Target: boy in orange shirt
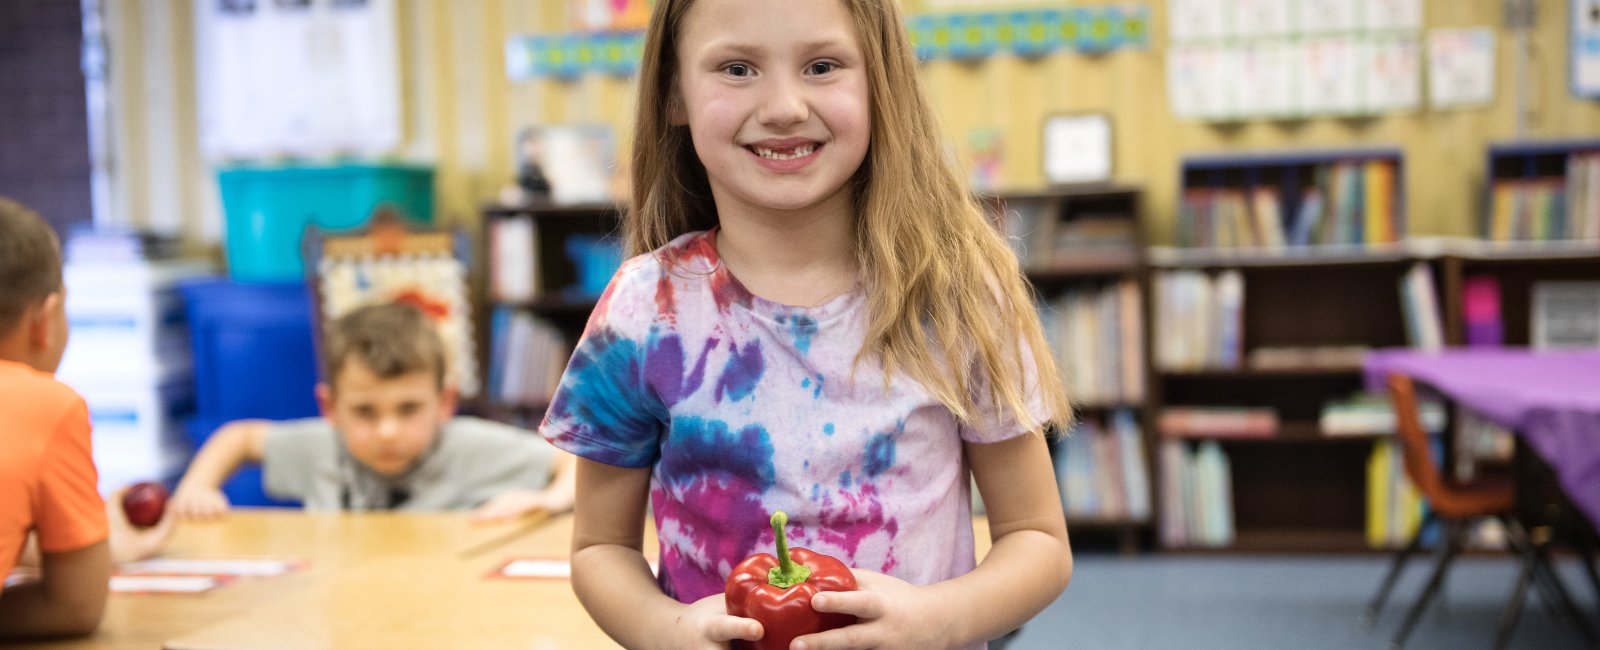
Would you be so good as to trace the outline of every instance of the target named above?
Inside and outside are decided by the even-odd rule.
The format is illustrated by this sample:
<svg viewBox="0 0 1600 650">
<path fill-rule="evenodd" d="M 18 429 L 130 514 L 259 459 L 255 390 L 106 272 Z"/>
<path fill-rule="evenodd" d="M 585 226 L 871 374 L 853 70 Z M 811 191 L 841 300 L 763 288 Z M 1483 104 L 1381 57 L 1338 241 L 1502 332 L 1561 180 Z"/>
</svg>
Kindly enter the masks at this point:
<svg viewBox="0 0 1600 650">
<path fill-rule="evenodd" d="M 0 579 L 12 572 L 29 543 L 38 545 L 40 580 L 7 587 L 0 585 L 0 638 L 85 635 L 97 628 L 106 603 L 113 552 L 108 537 L 118 537 L 121 551 L 136 547 L 133 556 L 149 556 L 170 529 L 170 521 L 146 531 L 134 531 L 118 508 L 108 508 L 97 491 L 97 473 L 91 457 L 90 422 L 85 401 L 69 387 L 53 378 L 67 341 L 60 247 L 53 231 L 38 215 L 0 196 L 0 451 L 0 553 Z"/>
</svg>

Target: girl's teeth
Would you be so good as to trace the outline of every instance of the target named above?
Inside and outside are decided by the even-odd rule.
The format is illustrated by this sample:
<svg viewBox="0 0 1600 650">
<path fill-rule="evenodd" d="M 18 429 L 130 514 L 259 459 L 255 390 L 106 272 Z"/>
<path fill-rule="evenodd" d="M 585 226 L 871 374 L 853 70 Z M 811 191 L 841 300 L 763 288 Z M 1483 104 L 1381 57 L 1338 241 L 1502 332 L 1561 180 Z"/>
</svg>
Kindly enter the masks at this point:
<svg viewBox="0 0 1600 650">
<path fill-rule="evenodd" d="M 791 160 L 810 155 L 814 150 L 816 145 L 805 145 L 789 150 L 789 153 L 780 153 L 768 148 L 756 147 L 755 149 L 758 155 L 764 158 L 776 160 Z"/>
</svg>

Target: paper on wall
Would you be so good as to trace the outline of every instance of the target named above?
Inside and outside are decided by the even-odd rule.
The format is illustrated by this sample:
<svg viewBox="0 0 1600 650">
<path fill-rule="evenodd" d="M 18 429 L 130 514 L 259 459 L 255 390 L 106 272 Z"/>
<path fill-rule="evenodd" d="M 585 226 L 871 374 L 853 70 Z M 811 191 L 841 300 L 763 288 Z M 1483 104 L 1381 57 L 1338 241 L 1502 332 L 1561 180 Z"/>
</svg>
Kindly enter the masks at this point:
<svg viewBox="0 0 1600 650">
<path fill-rule="evenodd" d="M 1434 108 L 1456 108 L 1485 105 L 1493 101 L 1495 44 L 1493 31 L 1486 27 L 1470 28 L 1445 28 L 1430 30 L 1428 37 L 1428 72 L 1429 104 Z"/>
</svg>

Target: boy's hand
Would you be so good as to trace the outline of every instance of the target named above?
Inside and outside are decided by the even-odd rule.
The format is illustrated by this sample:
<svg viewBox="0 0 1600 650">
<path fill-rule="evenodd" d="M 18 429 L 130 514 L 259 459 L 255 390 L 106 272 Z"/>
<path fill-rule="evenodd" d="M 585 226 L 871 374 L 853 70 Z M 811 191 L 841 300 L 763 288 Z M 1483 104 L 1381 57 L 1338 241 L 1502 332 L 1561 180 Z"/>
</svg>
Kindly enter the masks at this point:
<svg viewBox="0 0 1600 650">
<path fill-rule="evenodd" d="M 732 616 L 726 613 L 725 595 L 719 593 L 708 596 L 688 605 L 681 606 L 672 625 L 656 638 L 658 648 L 724 650 L 732 640 L 756 641 L 764 634 L 760 623 L 752 619 Z"/>
<path fill-rule="evenodd" d="M 552 514 L 563 512 L 571 508 L 571 503 L 554 497 L 547 491 L 534 491 L 514 489 L 497 494 L 471 513 L 470 519 L 473 523 L 486 524 L 507 522 L 535 512 L 544 512 Z"/>
<path fill-rule="evenodd" d="M 863 648 L 919 648 L 947 646 L 952 635 L 952 626 L 957 617 L 944 613 L 925 588 L 915 586 L 892 576 L 860 569 L 852 569 L 860 586 L 860 590 L 847 592 L 820 592 L 812 598 L 812 606 L 816 611 L 852 614 L 860 620 L 857 624 L 796 638 L 791 648 L 807 650 L 839 650 Z"/>
<path fill-rule="evenodd" d="M 231 507 L 227 498 L 219 488 L 180 483 L 168 503 L 168 519 L 173 515 L 189 520 L 211 520 L 224 516 Z"/>
<path fill-rule="evenodd" d="M 158 554 L 174 530 L 176 517 L 170 507 L 155 525 L 147 528 L 136 527 L 128 519 L 121 505 L 127 487 L 118 490 L 107 499 L 107 512 L 109 528 L 109 544 L 112 563 L 118 564 L 148 559 Z"/>
</svg>

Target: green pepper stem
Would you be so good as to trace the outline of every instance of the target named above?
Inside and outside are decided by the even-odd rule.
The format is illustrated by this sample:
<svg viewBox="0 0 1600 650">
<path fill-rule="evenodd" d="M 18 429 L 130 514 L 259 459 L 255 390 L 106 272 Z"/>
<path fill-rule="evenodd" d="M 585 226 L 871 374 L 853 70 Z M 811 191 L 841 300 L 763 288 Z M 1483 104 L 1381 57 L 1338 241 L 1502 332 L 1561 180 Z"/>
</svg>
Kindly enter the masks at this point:
<svg viewBox="0 0 1600 650">
<path fill-rule="evenodd" d="M 808 579 L 811 573 L 810 568 L 794 562 L 789 553 L 785 530 L 788 519 L 786 513 L 780 510 L 774 512 L 770 520 L 771 526 L 774 532 L 779 565 L 769 570 L 768 583 L 774 586 L 785 589 L 804 582 Z"/>
</svg>

